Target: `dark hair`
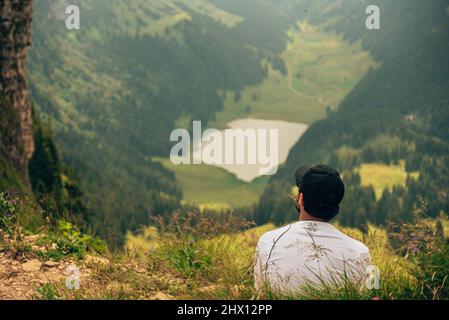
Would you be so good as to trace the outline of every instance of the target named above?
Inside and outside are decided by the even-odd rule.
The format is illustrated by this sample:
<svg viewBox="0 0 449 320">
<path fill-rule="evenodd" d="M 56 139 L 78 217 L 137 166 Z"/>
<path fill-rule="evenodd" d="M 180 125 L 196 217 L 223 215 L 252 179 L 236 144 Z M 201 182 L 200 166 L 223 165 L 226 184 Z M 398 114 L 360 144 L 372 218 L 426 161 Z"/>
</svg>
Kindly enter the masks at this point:
<svg viewBox="0 0 449 320">
<path fill-rule="evenodd" d="M 304 199 L 304 207 L 306 212 L 310 214 L 316 218 L 322 219 L 326 221 L 330 221 L 335 218 L 338 214 L 340 210 L 340 206 L 339 205 L 335 206 L 329 206 L 325 204 L 319 204 L 311 203 L 309 200 L 308 202 L 305 196 Z"/>
<path fill-rule="evenodd" d="M 295 173 L 296 183 L 300 191 L 303 195 L 305 210 L 314 217 L 329 221 L 333 219 L 340 212 L 340 204 L 343 199 L 345 191 L 344 184 L 338 171 L 327 165 L 318 165 L 314 166 L 308 165 L 302 165 Z"/>
</svg>

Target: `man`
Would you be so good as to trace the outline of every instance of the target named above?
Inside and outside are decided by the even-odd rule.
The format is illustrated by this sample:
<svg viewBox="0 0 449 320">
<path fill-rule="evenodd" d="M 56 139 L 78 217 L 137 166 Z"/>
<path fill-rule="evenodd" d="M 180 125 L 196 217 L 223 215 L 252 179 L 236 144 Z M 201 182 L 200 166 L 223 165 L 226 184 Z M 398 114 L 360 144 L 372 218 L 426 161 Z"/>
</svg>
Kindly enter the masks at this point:
<svg viewBox="0 0 449 320">
<path fill-rule="evenodd" d="M 338 286 L 347 281 L 362 285 L 365 277 L 366 269 L 370 264 L 369 248 L 339 231 L 329 222 L 339 214 L 340 204 L 343 199 L 345 190 L 343 181 L 337 171 L 326 165 L 320 165 L 314 166 L 306 165 L 299 168 L 295 173 L 296 183 L 299 189 L 299 193 L 295 199 L 295 206 L 300 214 L 299 221 L 295 223 L 265 234 L 260 238 L 257 250 L 255 270 L 255 285 L 258 290 L 262 289 L 265 285 L 275 292 L 283 294 L 291 294 L 300 293 L 303 287 Z"/>
</svg>

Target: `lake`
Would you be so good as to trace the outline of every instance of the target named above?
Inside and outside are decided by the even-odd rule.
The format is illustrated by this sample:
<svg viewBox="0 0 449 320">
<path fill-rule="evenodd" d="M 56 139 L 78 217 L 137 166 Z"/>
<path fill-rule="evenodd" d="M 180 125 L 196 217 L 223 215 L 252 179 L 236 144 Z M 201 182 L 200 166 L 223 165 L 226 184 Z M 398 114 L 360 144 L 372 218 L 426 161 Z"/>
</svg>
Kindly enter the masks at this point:
<svg viewBox="0 0 449 320">
<path fill-rule="evenodd" d="M 228 129 L 254 130 L 258 132 L 269 132 L 273 129 L 277 130 L 278 138 L 276 164 L 271 172 L 275 172 L 275 167 L 284 164 L 291 149 L 299 140 L 309 127 L 305 124 L 288 122 L 284 121 L 255 119 L 251 118 L 233 120 L 228 125 Z M 213 166 L 220 167 L 233 174 L 240 180 L 247 182 L 251 182 L 255 179 L 262 175 L 261 170 L 264 166 L 260 164 L 247 164 L 247 160 L 245 164 L 213 164 Z M 194 145 L 193 158 L 201 158 L 201 151 L 210 143 L 204 141 L 200 142 L 197 141 Z M 253 145 L 249 143 L 244 143 L 245 155 L 253 153 L 252 149 Z M 269 156 L 270 143 L 267 138 L 266 147 Z M 223 142 L 223 154 L 230 151 L 225 148 Z M 220 132 L 223 137 L 225 136 L 225 130 Z M 199 147 L 201 142 L 201 150 Z"/>
</svg>

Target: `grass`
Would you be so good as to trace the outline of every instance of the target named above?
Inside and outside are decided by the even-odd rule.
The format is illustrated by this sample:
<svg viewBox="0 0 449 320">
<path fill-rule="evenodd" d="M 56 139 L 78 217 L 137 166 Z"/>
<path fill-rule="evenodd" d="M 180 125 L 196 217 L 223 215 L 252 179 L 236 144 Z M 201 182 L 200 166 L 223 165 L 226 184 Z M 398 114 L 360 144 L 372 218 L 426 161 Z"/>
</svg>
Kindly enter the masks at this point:
<svg viewBox="0 0 449 320">
<path fill-rule="evenodd" d="M 217 247 L 225 243 L 230 244 L 229 247 L 228 253 L 235 258 L 232 263 L 244 265 L 248 262 L 246 258 L 251 257 L 254 253 L 254 248 L 253 244 L 265 233 L 273 230 L 277 227 L 270 223 L 265 225 L 256 227 L 246 231 L 231 235 L 227 234 L 210 239 L 201 240 L 200 243 L 212 251 L 216 250 Z M 154 227 L 146 227 L 138 235 L 128 234 L 126 241 L 126 248 L 131 252 L 145 252 L 151 250 L 156 250 L 160 247 L 159 238 L 160 236 Z"/>
<path fill-rule="evenodd" d="M 311 288 L 301 295 L 293 297 L 283 296 L 274 296 L 270 293 L 258 293 L 254 291 L 252 269 L 255 250 L 258 240 L 263 234 L 276 228 L 272 223 L 239 233 L 227 234 L 198 240 L 195 244 L 195 250 L 188 246 L 191 255 L 179 255 L 180 250 L 172 250 L 166 251 L 165 261 L 170 265 L 170 255 L 176 255 L 177 262 L 172 264 L 174 269 L 181 269 L 183 274 L 194 283 L 184 294 L 186 298 L 203 299 L 248 299 L 252 298 L 287 299 L 327 299 L 340 298 L 345 294 L 347 298 L 368 299 L 381 294 L 384 298 L 394 299 L 395 294 L 402 295 L 401 285 L 411 285 L 412 279 L 407 268 L 409 264 L 406 259 L 396 255 L 389 246 L 385 229 L 369 226 L 369 234 L 363 234 L 359 229 L 336 227 L 350 236 L 363 242 L 370 248 L 374 264 L 380 268 L 383 279 L 383 289 L 385 293 L 375 290 L 371 292 L 361 291 L 357 288 L 347 287 L 345 292 L 330 287 L 325 290 L 316 290 Z M 210 264 L 205 270 L 199 267 L 196 271 L 192 271 L 192 267 L 184 262 L 177 261 L 189 257 L 188 261 L 192 261 L 195 254 L 207 257 Z M 145 241 L 144 237 L 139 238 L 128 238 L 127 247 L 130 251 L 142 252 L 146 248 L 141 246 Z M 156 251 L 164 247 L 164 242 L 151 230 L 153 237 L 148 246 Z M 208 283 L 206 291 L 200 284 Z"/>
<path fill-rule="evenodd" d="M 374 188 L 377 199 L 380 199 L 384 190 L 387 189 L 391 190 L 395 186 L 405 186 L 408 174 L 405 170 L 405 165 L 402 161 L 399 165 L 388 165 L 376 163 L 366 163 L 361 165 L 356 171 L 360 174 L 362 186 L 371 186 Z M 414 172 L 409 175 L 415 179 L 417 179 L 419 174 L 418 172 Z"/>
<path fill-rule="evenodd" d="M 211 123 L 211 127 L 224 128 L 226 124 L 235 119 L 248 117 L 265 119 L 280 120 L 310 124 L 325 117 L 327 106 L 337 107 L 341 101 L 367 72 L 375 64 L 367 52 L 363 51 L 358 43 L 349 45 L 339 36 L 321 31 L 305 23 L 299 24 L 301 31 L 292 29 L 287 33 L 291 40 L 282 56 L 288 71 L 286 75 L 274 70 L 268 65 L 269 73 L 267 78 L 262 84 L 245 88 L 241 93 L 240 101 L 235 102 L 235 92 L 229 91 L 224 93 L 225 99 L 224 110 L 218 113 L 215 122 Z"/>
<path fill-rule="evenodd" d="M 128 232 L 125 243 L 126 245 L 126 249 L 132 252 L 145 252 L 157 249 L 158 247 L 157 239 L 158 237 L 158 230 L 154 227 L 145 227 L 139 234 L 135 234 Z"/>
<path fill-rule="evenodd" d="M 448 250 L 448 245 L 441 242 L 435 242 L 435 220 L 418 220 L 412 225 L 405 225 L 401 227 L 405 236 L 412 229 L 413 238 L 405 240 L 413 242 L 417 238 L 424 239 L 426 250 L 422 247 L 422 251 L 416 256 L 405 256 L 397 252 L 390 243 L 387 230 L 369 224 L 367 233 L 362 233 L 359 229 L 347 228 L 336 225 L 338 229 L 352 237 L 361 241 L 369 247 L 372 257 L 372 263 L 380 269 L 380 289 L 369 290 L 363 287 L 348 282 L 339 287 L 328 285 L 318 288 L 309 287 L 304 289 L 302 293 L 292 296 L 276 295 L 268 291 L 256 292 L 253 287 L 253 258 L 259 237 L 264 233 L 274 229 L 274 225 L 267 225 L 242 232 L 203 238 L 195 241 L 187 240 L 181 241 L 178 245 L 190 247 L 190 255 L 179 255 L 178 251 L 162 249 L 168 254 L 160 263 L 176 274 L 180 272 L 189 285 L 180 292 L 179 298 L 198 299 L 295 299 L 308 300 L 312 299 L 363 300 L 380 299 L 385 300 L 408 299 L 445 299 L 447 292 L 447 285 L 445 279 L 448 259 L 444 257 Z M 171 264 L 170 252 L 179 259 L 188 256 L 187 261 L 196 261 L 195 254 L 199 261 L 207 261 L 207 265 L 200 265 L 192 270 L 192 264 L 179 263 Z M 444 227 L 444 232 L 448 231 L 448 223 L 447 218 L 439 218 Z M 163 247 L 165 242 L 158 239 L 159 243 Z"/>
<path fill-rule="evenodd" d="M 235 208 L 248 206 L 258 201 L 268 181 L 269 177 L 261 177 L 250 183 L 247 183 L 239 180 L 232 174 L 223 169 L 206 165 L 191 165 L 177 166 L 171 163 L 169 159 L 161 158 L 154 158 L 153 160 L 159 161 L 168 169 L 175 172 L 176 178 L 183 191 L 185 201 L 189 203 L 204 207 L 227 208 L 230 206 Z"/>
<path fill-rule="evenodd" d="M 88 274 L 82 274 L 81 289 L 73 291 L 67 290 L 63 282 L 44 285 L 37 290 L 36 299 L 99 299 L 103 300 L 158 299 L 221 299 L 228 300 L 265 299 L 334 300 L 368 300 L 377 299 L 386 300 L 409 299 L 447 299 L 449 294 L 447 281 L 449 245 L 445 236 L 449 228 L 449 222 L 446 216 L 439 217 L 440 228 L 435 220 L 421 218 L 410 224 L 401 224 L 393 244 L 391 234 L 385 229 L 369 225 L 367 233 L 363 233 L 358 229 L 336 227 L 348 235 L 365 243 L 370 249 L 373 264 L 380 269 L 380 289 L 369 290 L 357 284 L 346 282 L 341 286 L 325 285 L 319 288 L 306 286 L 300 294 L 290 295 L 278 295 L 268 290 L 256 291 L 253 286 L 253 259 L 258 240 L 262 234 L 277 227 L 271 224 L 243 231 L 237 231 L 247 228 L 239 223 L 238 218 L 228 216 L 228 220 L 220 221 L 210 217 L 193 216 L 193 220 L 184 220 L 174 217 L 162 227 L 163 232 L 159 232 L 154 228 L 147 229 L 140 235 L 129 238 L 124 252 L 107 256 L 109 262 L 91 267 Z M 404 255 L 401 250 L 405 247 L 415 247 L 417 239 L 420 243 L 418 253 Z M 193 225 L 189 224 L 199 218 L 200 222 Z M 139 245 L 148 241 L 146 248 Z"/>
</svg>

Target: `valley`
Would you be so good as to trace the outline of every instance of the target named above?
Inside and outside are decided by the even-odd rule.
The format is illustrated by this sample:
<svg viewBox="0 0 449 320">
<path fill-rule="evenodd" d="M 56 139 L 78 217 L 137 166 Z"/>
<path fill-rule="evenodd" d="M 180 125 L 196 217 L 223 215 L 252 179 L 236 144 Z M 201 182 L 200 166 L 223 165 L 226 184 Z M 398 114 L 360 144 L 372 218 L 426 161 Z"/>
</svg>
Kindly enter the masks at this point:
<svg viewBox="0 0 449 320">
<path fill-rule="evenodd" d="M 291 147 L 295 144 L 306 130 L 305 124 L 310 124 L 326 117 L 326 109 L 335 110 L 341 101 L 367 72 L 371 68 L 377 68 L 377 63 L 372 60 L 367 52 L 362 50 L 359 42 L 350 45 L 340 36 L 322 31 L 306 22 L 300 22 L 288 31 L 289 44 L 281 55 L 286 68 L 283 72 L 274 69 L 269 63 L 265 62 L 265 66 L 268 70 L 268 77 L 256 86 L 249 86 L 238 92 L 221 90 L 220 94 L 224 100 L 224 109 L 216 114 L 215 119 L 210 122 L 208 128 L 232 128 L 234 123 L 245 122 L 248 118 L 274 122 L 269 128 L 277 128 L 276 121 L 286 121 L 292 124 L 296 123 L 298 129 L 286 134 L 287 140 L 281 138 L 279 160 L 280 166 L 284 163 Z M 187 167 L 170 165 L 168 160 L 161 160 L 165 167 L 174 172 L 182 187 L 185 201 L 199 205 L 215 203 L 217 207 L 242 205 L 249 206 L 257 202 L 269 177 L 262 177 L 253 182 L 256 176 L 257 166 L 225 166 L 230 175 L 223 179 L 223 184 L 218 183 L 224 172 L 212 168 L 206 169 L 207 165 Z M 177 126 L 186 129 L 191 128 L 191 119 L 187 117 L 178 118 Z M 239 128 L 258 128 L 256 124 L 251 125 L 238 125 Z"/>
</svg>

